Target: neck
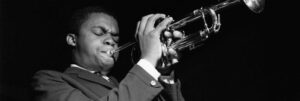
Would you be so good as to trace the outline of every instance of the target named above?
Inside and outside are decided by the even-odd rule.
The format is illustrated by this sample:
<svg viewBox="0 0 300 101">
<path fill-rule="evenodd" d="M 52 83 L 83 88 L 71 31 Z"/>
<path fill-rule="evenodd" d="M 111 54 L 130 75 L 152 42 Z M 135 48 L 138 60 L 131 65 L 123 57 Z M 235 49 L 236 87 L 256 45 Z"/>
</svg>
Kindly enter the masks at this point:
<svg viewBox="0 0 300 101">
<path fill-rule="evenodd" d="M 77 65 L 88 70 L 95 71 L 102 71 L 98 69 L 101 69 L 96 67 L 97 66 L 93 66 L 86 64 L 91 60 L 85 60 L 85 58 L 81 56 L 81 55 L 77 53 L 78 52 L 74 50 L 73 53 L 73 62 Z"/>
<path fill-rule="evenodd" d="M 74 50 L 73 53 L 73 60 L 75 64 L 81 67 L 91 71 L 95 71 L 99 72 L 103 75 L 106 75 L 110 72 L 106 70 L 102 70 L 105 68 L 99 67 L 99 65 L 89 65 L 94 63 L 90 63 L 94 61 L 90 60 L 86 60 L 88 59 L 84 58 L 84 55 L 81 55 L 77 53 L 78 52 Z"/>
<path fill-rule="evenodd" d="M 101 74 L 106 76 L 108 73 L 109 72 L 101 71 L 100 70 Z"/>
</svg>

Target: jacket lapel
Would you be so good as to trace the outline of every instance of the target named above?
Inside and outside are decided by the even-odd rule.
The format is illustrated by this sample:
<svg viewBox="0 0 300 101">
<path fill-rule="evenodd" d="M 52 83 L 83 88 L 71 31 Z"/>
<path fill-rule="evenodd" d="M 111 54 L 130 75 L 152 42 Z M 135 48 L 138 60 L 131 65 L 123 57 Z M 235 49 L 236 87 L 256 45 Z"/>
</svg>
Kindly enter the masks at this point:
<svg viewBox="0 0 300 101">
<path fill-rule="evenodd" d="M 104 86 L 111 88 L 113 88 L 117 86 L 112 82 L 110 80 L 110 82 L 106 80 L 100 76 L 99 76 L 95 74 L 90 73 L 90 72 L 79 69 L 80 68 L 68 67 L 70 68 L 66 69 L 65 73 L 72 74 L 78 75 L 77 76 L 77 77 L 91 82 L 97 83 Z"/>
</svg>

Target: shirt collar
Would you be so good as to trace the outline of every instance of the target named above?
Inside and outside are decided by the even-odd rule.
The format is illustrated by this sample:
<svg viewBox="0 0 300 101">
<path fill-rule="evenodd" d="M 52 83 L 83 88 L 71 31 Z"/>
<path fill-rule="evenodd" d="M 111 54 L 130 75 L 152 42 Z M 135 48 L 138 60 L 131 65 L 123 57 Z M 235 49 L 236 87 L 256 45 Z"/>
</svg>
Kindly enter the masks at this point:
<svg viewBox="0 0 300 101">
<path fill-rule="evenodd" d="M 80 66 L 76 64 L 71 64 L 70 67 L 74 68 L 78 68 L 89 72 L 93 74 L 96 74 L 97 72 L 98 71 L 95 71 L 89 70 Z M 105 75 L 100 74 L 103 76 L 101 77 L 108 81 L 111 81 L 108 79 L 110 78 Z M 98 72 L 98 73 L 99 73 L 100 72 Z"/>
<path fill-rule="evenodd" d="M 71 67 L 78 68 L 89 72 L 94 74 L 95 73 L 97 72 L 95 71 L 89 70 L 85 68 L 81 67 L 76 64 L 71 64 L 70 68 Z"/>
</svg>

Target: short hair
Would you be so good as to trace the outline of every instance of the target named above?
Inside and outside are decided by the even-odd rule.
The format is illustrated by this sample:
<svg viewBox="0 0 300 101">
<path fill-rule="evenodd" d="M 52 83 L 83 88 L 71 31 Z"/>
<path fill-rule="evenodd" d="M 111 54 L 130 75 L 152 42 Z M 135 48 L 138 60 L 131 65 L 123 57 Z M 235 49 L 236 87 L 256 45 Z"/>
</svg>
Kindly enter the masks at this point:
<svg viewBox="0 0 300 101">
<path fill-rule="evenodd" d="M 89 6 L 91 7 L 86 7 L 75 11 L 75 12 L 71 17 L 69 21 L 69 26 L 68 24 L 69 29 L 69 33 L 72 33 L 78 35 L 79 31 L 79 30 L 81 26 L 88 18 L 92 13 L 104 13 L 111 16 L 115 18 L 114 14 L 111 12 L 103 8 L 96 6 Z"/>
</svg>

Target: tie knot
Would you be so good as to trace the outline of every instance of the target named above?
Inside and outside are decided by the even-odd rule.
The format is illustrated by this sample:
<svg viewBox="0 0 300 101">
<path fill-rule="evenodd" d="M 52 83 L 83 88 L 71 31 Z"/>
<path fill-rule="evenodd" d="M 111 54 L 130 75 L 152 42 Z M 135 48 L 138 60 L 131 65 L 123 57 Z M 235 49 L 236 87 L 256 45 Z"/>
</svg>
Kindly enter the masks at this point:
<svg viewBox="0 0 300 101">
<path fill-rule="evenodd" d="M 98 71 L 99 72 L 94 72 L 94 75 L 95 73 L 98 77 L 99 76 L 108 81 L 110 81 L 108 76 L 104 75 L 100 72 Z"/>
<path fill-rule="evenodd" d="M 97 75 L 97 76 L 101 76 L 102 75 L 101 72 L 98 71 L 93 73 Z"/>
</svg>

